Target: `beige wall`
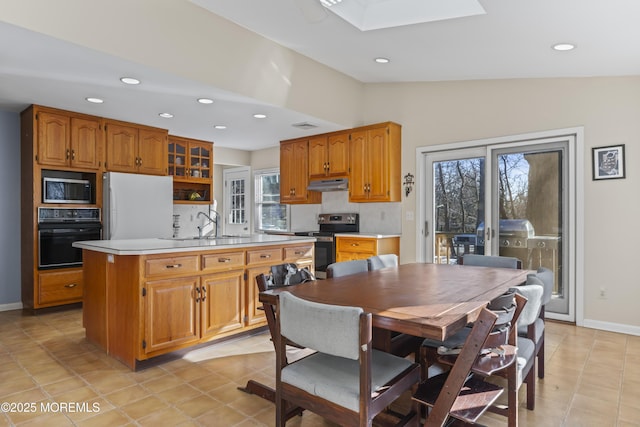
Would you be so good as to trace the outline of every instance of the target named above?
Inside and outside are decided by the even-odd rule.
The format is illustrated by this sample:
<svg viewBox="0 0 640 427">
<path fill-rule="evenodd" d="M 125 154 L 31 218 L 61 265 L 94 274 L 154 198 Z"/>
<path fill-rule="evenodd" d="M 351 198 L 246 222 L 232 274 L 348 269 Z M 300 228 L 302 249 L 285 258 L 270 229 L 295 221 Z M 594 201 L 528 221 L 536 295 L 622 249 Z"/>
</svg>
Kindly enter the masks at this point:
<svg viewBox="0 0 640 427">
<path fill-rule="evenodd" d="M 640 162 L 640 76 L 612 78 L 516 80 L 366 85 L 364 101 L 365 120 L 371 123 L 390 119 L 403 125 L 402 174 L 416 171 L 416 147 L 580 126 L 584 126 L 584 187 L 585 253 L 584 278 L 584 324 L 640 334 L 640 318 L 637 314 L 637 302 L 640 298 L 640 288 L 635 270 L 636 245 L 640 238 L 640 199 L 637 188 L 640 184 L 636 167 Z M 591 181 L 591 147 L 626 143 L 627 178 L 623 180 Z M 404 262 L 414 261 L 417 235 L 415 221 L 404 221 L 401 248 Z M 415 191 L 403 203 L 403 211 L 417 211 Z M 600 287 L 606 287 L 606 298 L 600 298 Z"/>
</svg>

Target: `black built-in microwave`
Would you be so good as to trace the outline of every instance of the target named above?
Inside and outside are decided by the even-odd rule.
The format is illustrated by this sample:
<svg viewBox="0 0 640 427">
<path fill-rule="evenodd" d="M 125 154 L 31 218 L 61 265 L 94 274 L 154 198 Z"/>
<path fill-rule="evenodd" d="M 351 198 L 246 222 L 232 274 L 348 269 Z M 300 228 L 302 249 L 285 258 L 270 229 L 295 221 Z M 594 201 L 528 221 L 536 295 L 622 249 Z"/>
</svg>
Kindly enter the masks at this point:
<svg viewBox="0 0 640 427">
<path fill-rule="evenodd" d="M 82 179 L 75 179 L 55 177 L 43 177 L 43 185 L 42 194 L 44 203 L 61 203 L 84 204 L 91 204 L 93 201 L 92 188 L 92 184 L 90 180 Z"/>
</svg>

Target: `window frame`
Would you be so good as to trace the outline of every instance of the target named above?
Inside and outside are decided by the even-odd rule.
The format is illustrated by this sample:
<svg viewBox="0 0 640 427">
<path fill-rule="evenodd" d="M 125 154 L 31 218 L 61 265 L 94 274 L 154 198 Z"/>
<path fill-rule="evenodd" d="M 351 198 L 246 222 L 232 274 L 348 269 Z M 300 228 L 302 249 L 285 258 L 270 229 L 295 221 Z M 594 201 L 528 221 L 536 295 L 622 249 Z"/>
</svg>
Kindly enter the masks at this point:
<svg viewBox="0 0 640 427">
<path fill-rule="evenodd" d="M 270 168 L 266 169 L 255 170 L 253 174 L 254 192 L 253 205 L 254 203 L 254 230 L 261 233 L 270 232 L 289 232 L 291 228 L 291 215 L 290 206 L 287 204 L 280 203 L 280 192 L 278 188 L 278 202 L 266 201 L 262 200 L 263 195 L 261 190 L 259 181 L 263 176 L 278 175 L 278 181 L 280 182 L 280 168 Z M 285 217 L 286 225 L 285 229 L 279 228 L 264 228 L 261 216 L 262 211 L 261 207 L 265 205 L 281 205 L 285 207 Z"/>
</svg>

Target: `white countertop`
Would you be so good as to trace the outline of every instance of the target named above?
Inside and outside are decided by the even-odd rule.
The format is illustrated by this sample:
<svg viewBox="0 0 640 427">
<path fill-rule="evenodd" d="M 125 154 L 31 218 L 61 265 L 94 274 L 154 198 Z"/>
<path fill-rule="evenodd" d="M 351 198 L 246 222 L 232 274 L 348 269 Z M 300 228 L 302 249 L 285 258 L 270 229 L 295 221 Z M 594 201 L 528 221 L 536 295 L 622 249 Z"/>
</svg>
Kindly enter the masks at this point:
<svg viewBox="0 0 640 427">
<path fill-rule="evenodd" d="M 351 237 L 374 238 L 379 239 L 386 238 L 401 237 L 401 235 L 399 234 L 381 234 L 362 232 L 358 232 L 360 233 L 336 233 L 335 236 L 338 237 Z"/>
<path fill-rule="evenodd" d="M 256 246 L 274 245 L 292 243 L 315 242 L 315 237 L 256 234 L 242 237 L 225 237 L 214 239 L 195 239 L 191 238 L 177 239 L 163 239 L 159 238 L 141 239 L 107 240 L 73 242 L 73 247 L 118 255 L 141 255 L 223 249 L 232 249 Z"/>
</svg>

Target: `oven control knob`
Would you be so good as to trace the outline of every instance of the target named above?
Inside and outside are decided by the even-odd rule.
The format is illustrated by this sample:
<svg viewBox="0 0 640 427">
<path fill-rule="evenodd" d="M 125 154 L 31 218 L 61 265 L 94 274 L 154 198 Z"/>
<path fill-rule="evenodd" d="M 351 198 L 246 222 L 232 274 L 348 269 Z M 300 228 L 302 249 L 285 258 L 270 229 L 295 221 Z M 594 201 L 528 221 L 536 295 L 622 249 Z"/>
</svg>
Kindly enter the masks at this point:
<svg viewBox="0 0 640 427">
<path fill-rule="evenodd" d="M 515 241 L 515 246 L 517 247 L 521 247 L 522 245 L 522 241 L 518 240 Z"/>
<path fill-rule="evenodd" d="M 503 247 L 508 247 L 510 244 L 509 240 L 507 240 L 505 239 L 502 244 Z"/>
<path fill-rule="evenodd" d="M 545 242 L 541 241 L 537 243 L 537 247 L 540 248 L 544 248 L 546 246 Z"/>
</svg>

